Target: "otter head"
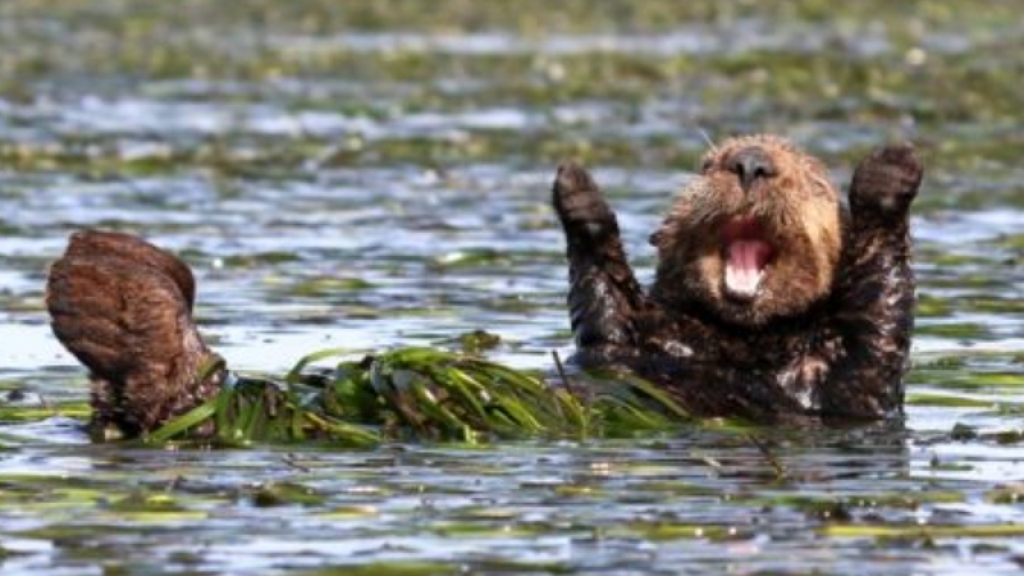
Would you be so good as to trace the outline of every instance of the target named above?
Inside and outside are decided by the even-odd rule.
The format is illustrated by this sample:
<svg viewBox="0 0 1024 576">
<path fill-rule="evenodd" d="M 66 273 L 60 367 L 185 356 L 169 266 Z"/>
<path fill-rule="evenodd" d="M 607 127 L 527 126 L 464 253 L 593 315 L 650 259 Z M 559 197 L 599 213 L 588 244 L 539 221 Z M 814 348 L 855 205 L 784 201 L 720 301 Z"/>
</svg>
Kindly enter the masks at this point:
<svg viewBox="0 0 1024 576">
<path fill-rule="evenodd" d="M 651 242 L 659 249 L 659 264 L 654 294 L 661 301 L 673 306 L 702 309 L 728 323 L 751 327 L 761 326 L 775 319 L 799 315 L 830 292 L 841 251 L 840 200 L 823 164 L 784 140 L 769 136 L 749 136 L 731 139 L 706 155 L 700 175 L 684 189 Z"/>
</svg>

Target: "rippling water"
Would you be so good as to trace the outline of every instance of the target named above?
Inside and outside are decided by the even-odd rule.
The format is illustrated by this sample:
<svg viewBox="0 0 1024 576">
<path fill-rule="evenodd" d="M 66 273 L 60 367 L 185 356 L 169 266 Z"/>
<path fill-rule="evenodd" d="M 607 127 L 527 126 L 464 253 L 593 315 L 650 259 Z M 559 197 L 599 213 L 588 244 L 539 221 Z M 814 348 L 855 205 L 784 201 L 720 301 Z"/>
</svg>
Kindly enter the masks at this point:
<svg viewBox="0 0 1024 576">
<path fill-rule="evenodd" d="M 203 331 L 236 370 L 280 372 L 311 350 L 339 346 L 359 352 L 409 344 L 445 345 L 461 333 L 482 328 L 503 337 L 492 357 L 519 367 L 547 367 L 551 350 L 569 351 L 562 238 L 547 203 L 553 168 L 562 157 L 579 156 L 592 166 L 618 211 L 633 261 L 648 280 L 654 256 L 645 239 L 707 145 L 736 132 L 779 131 L 826 160 L 843 181 L 857 158 L 886 139 L 910 138 L 923 150 L 929 172 L 915 214 L 921 302 L 905 430 L 754 430 L 741 434 L 702 425 L 667 438 L 487 446 L 398 445 L 356 454 L 315 445 L 175 452 L 86 443 L 74 420 L 60 417 L 0 424 L 0 565 L 4 574 L 209 573 L 567 573 L 1016 573 L 1024 559 L 1022 414 L 1024 243 L 1024 126 L 1018 82 L 1024 66 L 1024 20 L 1011 2 L 866 2 L 843 7 L 807 0 L 775 11 L 747 2 L 566 4 L 438 2 L 146 2 L 13 0 L 0 5 L 0 380 L 8 406 L 81 399 L 87 394 L 83 371 L 50 335 L 41 301 L 46 268 L 76 228 L 95 226 L 135 231 L 181 254 L 194 268 L 200 285 L 197 312 Z"/>
</svg>

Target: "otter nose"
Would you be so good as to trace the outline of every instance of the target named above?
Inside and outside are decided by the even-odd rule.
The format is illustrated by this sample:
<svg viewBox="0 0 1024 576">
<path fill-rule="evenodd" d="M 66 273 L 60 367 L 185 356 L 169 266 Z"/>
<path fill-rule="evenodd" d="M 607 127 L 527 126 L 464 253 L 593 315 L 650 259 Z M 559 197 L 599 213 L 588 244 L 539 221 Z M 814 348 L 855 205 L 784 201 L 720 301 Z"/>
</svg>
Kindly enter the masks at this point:
<svg viewBox="0 0 1024 576">
<path fill-rule="evenodd" d="M 769 178 L 777 175 L 777 171 L 770 155 L 762 148 L 755 146 L 750 146 L 739 150 L 733 154 L 726 164 L 726 169 L 737 175 L 744 190 L 748 191 L 754 182 L 760 178 Z"/>
</svg>

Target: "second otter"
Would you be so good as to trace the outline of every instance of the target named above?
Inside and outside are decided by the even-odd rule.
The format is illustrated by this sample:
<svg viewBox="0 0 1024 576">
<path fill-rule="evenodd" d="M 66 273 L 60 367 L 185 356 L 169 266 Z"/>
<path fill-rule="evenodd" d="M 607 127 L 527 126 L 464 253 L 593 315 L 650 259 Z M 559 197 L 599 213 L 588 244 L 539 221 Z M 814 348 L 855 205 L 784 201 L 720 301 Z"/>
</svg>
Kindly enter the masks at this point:
<svg viewBox="0 0 1024 576">
<path fill-rule="evenodd" d="M 914 279 L 910 265 L 909 208 L 921 183 L 922 165 L 910 145 L 892 146 L 877 150 L 857 166 L 845 206 L 822 163 L 785 141 L 768 135 L 731 139 L 706 155 L 700 175 L 680 194 L 660 229 L 650 238 L 660 254 L 655 283 L 647 294 L 638 285 L 623 250 L 616 218 L 587 171 L 572 163 L 560 167 L 553 189 L 553 202 L 566 234 L 571 286 L 568 297 L 572 324 L 581 365 L 620 365 L 665 386 L 683 406 L 696 415 L 743 416 L 761 421 L 814 417 L 878 418 L 902 414 L 903 388 L 913 321 Z"/>
</svg>

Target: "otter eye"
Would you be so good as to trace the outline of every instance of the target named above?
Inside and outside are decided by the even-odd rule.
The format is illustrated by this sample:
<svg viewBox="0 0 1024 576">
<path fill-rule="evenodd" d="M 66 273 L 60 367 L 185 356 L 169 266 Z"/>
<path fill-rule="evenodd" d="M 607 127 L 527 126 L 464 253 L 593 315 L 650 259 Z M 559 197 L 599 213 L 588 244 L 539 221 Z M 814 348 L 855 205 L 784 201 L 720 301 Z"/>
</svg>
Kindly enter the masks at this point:
<svg viewBox="0 0 1024 576">
<path fill-rule="evenodd" d="M 711 167 L 713 163 L 711 158 L 705 158 L 701 164 L 700 173 L 706 174 Z"/>
</svg>

